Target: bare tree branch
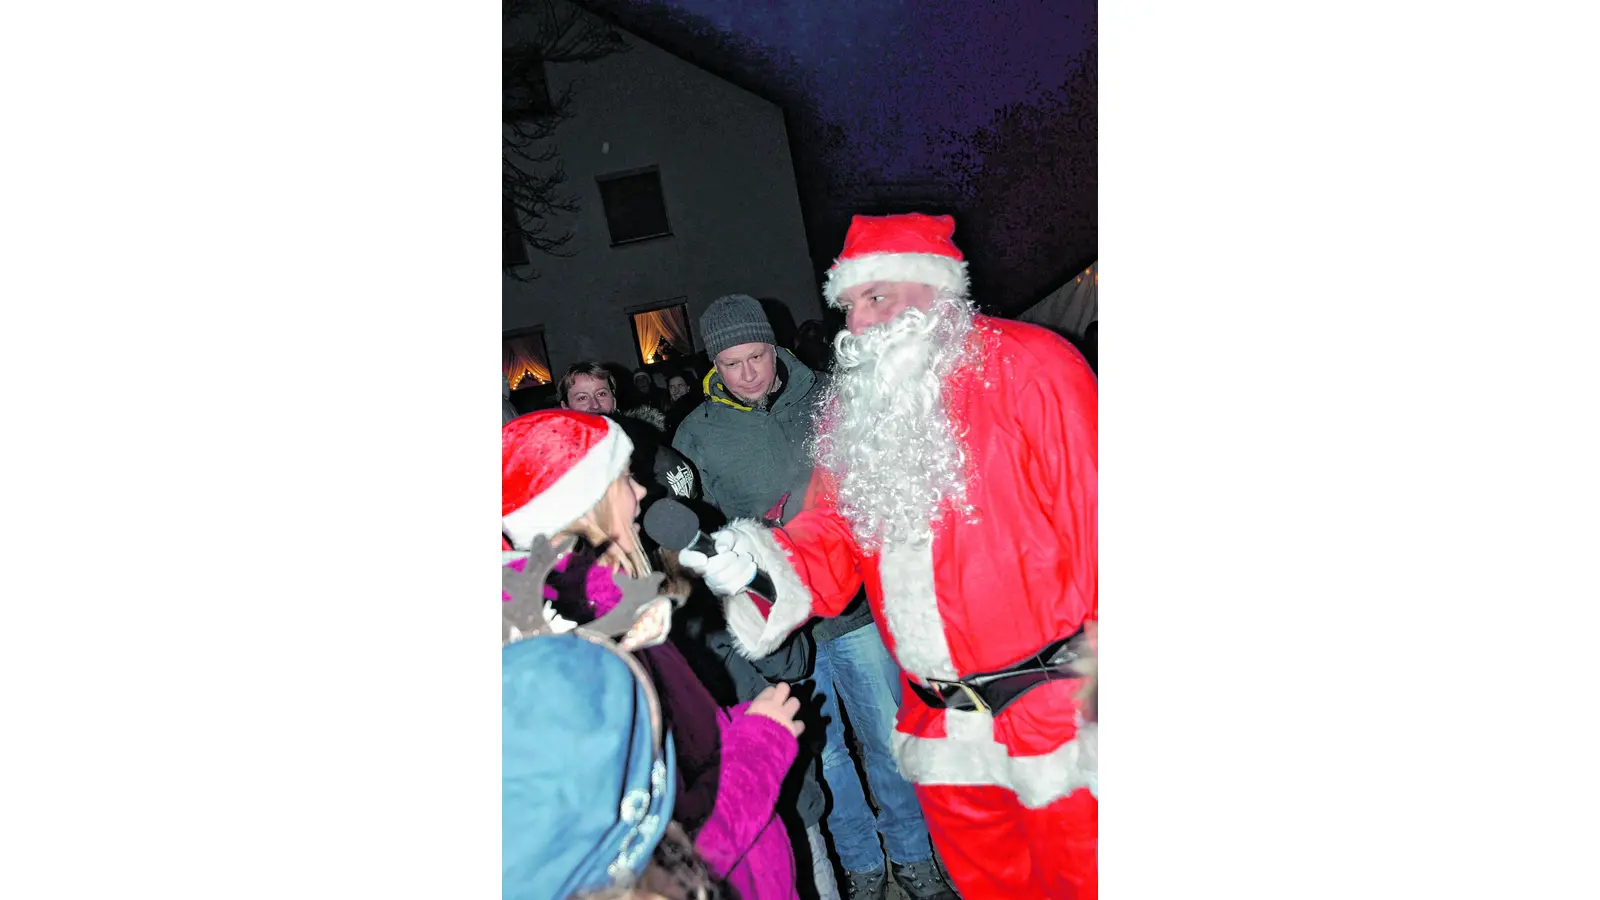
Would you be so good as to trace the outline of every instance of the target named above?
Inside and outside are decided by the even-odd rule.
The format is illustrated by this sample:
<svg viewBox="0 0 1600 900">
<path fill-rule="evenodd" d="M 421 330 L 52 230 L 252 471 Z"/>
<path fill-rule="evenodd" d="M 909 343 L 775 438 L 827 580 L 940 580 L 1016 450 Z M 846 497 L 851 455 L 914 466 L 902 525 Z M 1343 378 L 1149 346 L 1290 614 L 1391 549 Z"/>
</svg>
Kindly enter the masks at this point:
<svg viewBox="0 0 1600 900">
<path fill-rule="evenodd" d="M 503 54 L 503 192 L 518 221 L 506 224 L 507 240 L 519 239 L 536 253 L 561 257 L 573 255 L 564 248 L 572 237 L 571 232 L 557 227 L 551 217 L 557 213 L 570 214 L 579 211 L 578 199 L 560 190 L 566 178 L 554 145 L 549 142 L 559 124 L 571 117 L 572 90 L 565 89 L 552 96 L 546 77 L 546 63 L 586 63 L 628 49 L 621 35 L 609 25 L 572 5 L 554 0 L 503 0 L 503 29 L 508 38 Z M 534 280 L 540 275 L 534 265 L 505 265 L 505 275 L 520 281 Z"/>
</svg>

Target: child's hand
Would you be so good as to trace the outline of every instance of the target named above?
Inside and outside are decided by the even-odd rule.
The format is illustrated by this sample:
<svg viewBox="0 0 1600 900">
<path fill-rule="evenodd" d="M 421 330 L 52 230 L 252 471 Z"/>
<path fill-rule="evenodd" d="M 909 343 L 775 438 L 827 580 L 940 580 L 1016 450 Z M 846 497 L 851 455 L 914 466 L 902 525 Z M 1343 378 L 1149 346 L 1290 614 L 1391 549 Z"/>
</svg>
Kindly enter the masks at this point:
<svg viewBox="0 0 1600 900">
<path fill-rule="evenodd" d="M 661 597 L 642 610 L 632 627 L 619 643 L 624 651 L 631 651 L 655 646 L 665 641 L 670 631 L 671 623 L 672 604 L 670 598 Z"/>
<path fill-rule="evenodd" d="M 772 719 L 785 727 L 797 738 L 804 730 L 804 723 L 795 719 L 800 709 L 800 700 L 791 696 L 788 685 L 781 683 L 767 688 L 752 701 L 747 709 L 745 714 L 762 715 Z"/>
</svg>

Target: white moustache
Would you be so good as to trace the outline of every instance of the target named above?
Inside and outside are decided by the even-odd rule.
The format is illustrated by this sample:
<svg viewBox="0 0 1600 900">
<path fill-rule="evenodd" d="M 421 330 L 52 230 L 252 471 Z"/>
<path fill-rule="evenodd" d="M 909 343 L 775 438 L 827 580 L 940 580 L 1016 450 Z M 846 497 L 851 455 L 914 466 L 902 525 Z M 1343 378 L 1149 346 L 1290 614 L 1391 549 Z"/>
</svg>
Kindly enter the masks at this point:
<svg viewBox="0 0 1600 900">
<path fill-rule="evenodd" d="M 902 367 L 920 368 L 919 363 L 925 363 L 930 345 L 929 338 L 938 326 L 941 318 L 916 309 L 907 309 L 890 321 L 870 328 L 858 335 L 841 332 L 835 343 L 837 364 L 845 371 L 876 361 L 894 370 L 906 370 Z"/>
</svg>

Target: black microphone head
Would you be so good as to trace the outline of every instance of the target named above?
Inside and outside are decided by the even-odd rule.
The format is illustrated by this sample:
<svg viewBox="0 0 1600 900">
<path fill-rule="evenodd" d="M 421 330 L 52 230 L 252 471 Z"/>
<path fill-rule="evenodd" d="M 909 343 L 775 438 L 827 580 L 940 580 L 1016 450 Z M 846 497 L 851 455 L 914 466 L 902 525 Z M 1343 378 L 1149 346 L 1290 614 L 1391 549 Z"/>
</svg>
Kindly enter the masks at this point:
<svg viewBox="0 0 1600 900">
<path fill-rule="evenodd" d="M 693 544 L 700 531 L 700 524 L 697 516 L 689 507 L 672 498 L 662 498 L 653 503 L 643 518 L 644 531 L 661 547 L 674 550 L 683 550 Z"/>
</svg>

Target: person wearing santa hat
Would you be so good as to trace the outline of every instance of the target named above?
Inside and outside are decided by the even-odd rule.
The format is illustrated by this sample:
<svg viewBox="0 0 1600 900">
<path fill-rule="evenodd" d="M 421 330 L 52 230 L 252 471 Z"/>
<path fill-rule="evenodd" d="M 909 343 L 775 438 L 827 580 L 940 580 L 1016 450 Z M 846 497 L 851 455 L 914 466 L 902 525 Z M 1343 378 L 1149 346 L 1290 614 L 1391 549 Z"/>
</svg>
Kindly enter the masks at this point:
<svg viewBox="0 0 1600 900">
<path fill-rule="evenodd" d="M 826 276 L 825 298 L 846 313 L 846 330 L 836 338 L 836 376 L 823 399 L 813 454 L 817 464 L 801 513 L 776 530 L 749 520 L 734 521 L 715 535 L 716 555 L 683 552 L 679 559 L 723 597 L 728 625 L 746 653 L 764 655 L 812 616 L 836 616 L 863 584 L 886 644 L 908 679 L 892 743 L 902 772 L 915 784 L 932 837 L 955 886 L 966 900 L 997 898 L 1093 898 L 1097 892 L 1097 727 L 1082 675 L 1097 614 L 1097 386 L 1085 359 L 1060 336 L 1035 326 L 976 315 L 951 217 L 912 214 L 853 218 L 842 252 Z M 776 585 L 769 598 L 747 589 L 759 569 Z"/>
<path fill-rule="evenodd" d="M 719 706 L 678 650 L 664 640 L 670 627 L 670 602 L 649 602 L 620 645 L 633 651 L 656 688 L 676 749 L 678 781 L 672 817 L 693 836 L 694 846 L 717 878 L 725 880 L 740 900 L 797 900 L 793 850 L 776 810 L 779 794 L 798 750 L 796 739 L 805 727 L 794 719 L 800 704 L 781 683 L 749 702 L 725 709 Z M 652 569 L 641 547 L 636 520 L 645 490 L 628 473 L 633 444 L 614 419 L 570 410 L 542 410 L 518 418 L 502 428 L 502 538 L 514 548 L 502 559 L 505 570 L 523 571 L 537 542 L 570 536 L 582 541 L 556 561 L 541 588 L 546 622 L 555 632 L 596 629 L 622 614 L 621 632 L 633 618 L 628 604 L 650 599 L 651 593 L 629 600 L 613 571 L 637 580 Z"/>
</svg>

